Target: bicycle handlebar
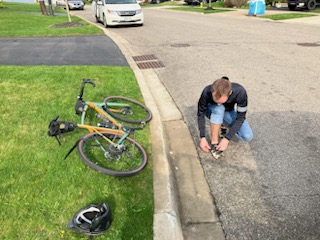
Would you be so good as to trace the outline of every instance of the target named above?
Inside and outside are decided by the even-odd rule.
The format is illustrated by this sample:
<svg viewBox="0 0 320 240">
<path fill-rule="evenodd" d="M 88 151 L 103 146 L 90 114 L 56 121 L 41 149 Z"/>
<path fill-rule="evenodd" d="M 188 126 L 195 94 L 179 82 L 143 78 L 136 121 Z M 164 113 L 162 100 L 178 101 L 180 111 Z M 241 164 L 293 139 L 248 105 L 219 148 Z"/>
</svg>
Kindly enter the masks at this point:
<svg viewBox="0 0 320 240">
<path fill-rule="evenodd" d="M 90 79 L 88 79 L 84 78 L 82 82 L 80 92 L 78 96 L 78 99 L 82 100 L 82 98 L 84 91 L 85 84 L 89 83 L 90 84 L 94 87 L 96 86 L 94 82 Z"/>
</svg>

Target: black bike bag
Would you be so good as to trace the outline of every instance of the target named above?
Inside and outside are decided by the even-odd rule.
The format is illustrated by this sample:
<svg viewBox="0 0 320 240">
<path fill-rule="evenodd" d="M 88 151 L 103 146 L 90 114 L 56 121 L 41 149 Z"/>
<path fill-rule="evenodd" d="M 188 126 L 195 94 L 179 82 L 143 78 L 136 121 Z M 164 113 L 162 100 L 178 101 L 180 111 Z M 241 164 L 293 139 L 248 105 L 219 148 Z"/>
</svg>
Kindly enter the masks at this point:
<svg viewBox="0 0 320 240">
<path fill-rule="evenodd" d="M 76 104 L 75 106 L 75 110 L 76 114 L 81 115 L 84 110 L 85 104 L 85 102 L 79 99 Z"/>
<path fill-rule="evenodd" d="M 49 127 L 48 135 L 51 136 L 57 136 L 62 134 L 63 133 L 69 132 L 74 130 L 76 126 L 77 125 L 69 122 L 60 121 L 56 120 L 54 120 L 50 122 Z"/>
</svg>

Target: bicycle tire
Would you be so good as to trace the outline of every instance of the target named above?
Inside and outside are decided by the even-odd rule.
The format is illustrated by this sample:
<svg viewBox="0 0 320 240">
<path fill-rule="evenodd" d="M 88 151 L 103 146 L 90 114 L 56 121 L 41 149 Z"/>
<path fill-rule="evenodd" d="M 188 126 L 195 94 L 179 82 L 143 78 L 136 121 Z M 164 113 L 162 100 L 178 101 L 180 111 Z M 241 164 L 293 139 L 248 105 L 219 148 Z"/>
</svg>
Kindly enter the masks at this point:
<svg viewBox="0 0 320 240">
<path fill-rule="evenodd" d="M 79 142 L 77 147 L 79 155 L 84 163 L 91 168 L 99 172 L 107 175 L 123 177 L 124 176 L 131 176 L 136 174 L 142 170 L 147 164 L 147 155 L 144 149 L 134 140 L 128 137 L 124 141 L 122 145 L 122 150 L 119 150 L 113 147 L 111 143 L 104 139 L 100 134 L 108 138 L 114 142 L 117 142 L 122 136 L 118 134 L 103 132 L 97 133 L 93 132 L 84 136 Z"/>
<path fill-rule="evenodd" d="M 139 124 L 145 122 L 143 123 L 148 123 L 152 118 L 152 114 L 151 112 L 146 106 L 139 102 L 133 99 L 121 96 L 111 96 L 104 99 L 105 106 L 104 108 L 106 111 L 108 113 L 113 117 L 119 120 L 129 123 L 134 123 Z M 126 108 L 118 109 L 121 113 L 116 113 L 113 109 L 109 108 L 108 105 L 109 104 L 111 105 L 113 103 L 126 104 L 130 104 L 130 109 Z M 126 114 L 129 112 L 126 110 L 130 110 L 133 112 L 130 114 Z"/>
</svg>

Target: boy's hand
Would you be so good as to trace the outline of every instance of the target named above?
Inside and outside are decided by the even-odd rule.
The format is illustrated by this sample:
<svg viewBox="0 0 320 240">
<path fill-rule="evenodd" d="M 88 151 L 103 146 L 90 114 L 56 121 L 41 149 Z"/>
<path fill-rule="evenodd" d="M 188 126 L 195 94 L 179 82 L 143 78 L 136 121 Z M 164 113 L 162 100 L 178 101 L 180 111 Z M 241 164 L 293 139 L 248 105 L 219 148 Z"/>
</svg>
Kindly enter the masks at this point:
<svg viewBox="0 0 320 240">
<path fill-rule="evenodd" d="M 200 140 L 200 147 L 203 151 L 208 152 L 209 152 L 209 151 L 211 148 L 207 141 L 205 137 L 202 137 Z"/>
<path fill-rule="evenodd" d="M 220 142 L 216 148 L 216 149 L 220 151 L 224 151 L 228 148 L 229 140 L 225 138 L 222 138 Z"/>
</svg>

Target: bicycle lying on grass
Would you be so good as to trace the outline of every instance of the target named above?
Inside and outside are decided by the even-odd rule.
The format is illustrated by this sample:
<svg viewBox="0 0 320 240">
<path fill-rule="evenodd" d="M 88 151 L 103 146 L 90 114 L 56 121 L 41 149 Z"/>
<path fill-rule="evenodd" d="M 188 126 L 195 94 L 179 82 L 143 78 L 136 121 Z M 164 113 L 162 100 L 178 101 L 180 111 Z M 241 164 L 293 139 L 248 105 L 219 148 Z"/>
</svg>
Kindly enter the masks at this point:
<svg viewBox="0 0 320 240">
<path fill-rule="evenodd" d="M 107 175 L 118 176 L 130 176 L 135 174 L 142 170 L 147 165 L 147 155 L 144 149 L 135 140 L 130 138 L 129 135 L 134 134 L 136 130 L 140 130 L 144 128 L 146 124 L 152 119 L 151 111 L 145 106 L 136 100 L 120 96 L 111 96 L 104 99 L 103 102 L 92 102 L 83 100 L 84 88 L 86 84 L 90 84 L 95 88 L 95 83 L 89 79 L 83 79 L 75 108 L 76 114 L 81 115 L 81 123 L 76 123 L 59 121 L 59 115 L 50 122 L 49 127 L 48 136 L 55 136 L 60 145 L 59 138 L 61 134 L 72 131 L 77 128 L 80 129 L 86 129 L 91 132 L 80 138 L 74 146 L 68 153 L 65 158 L 66 159 L 76 146 L 78 153 L 84 163 L 93 169 Z M 95 126 L 85 124 L 87 113 L 89 109 L 93 109 L 100 122 Z M 130 123 L 135 125 L 126 126 L 122 124 L 119 120 Z"/>
</svg>

